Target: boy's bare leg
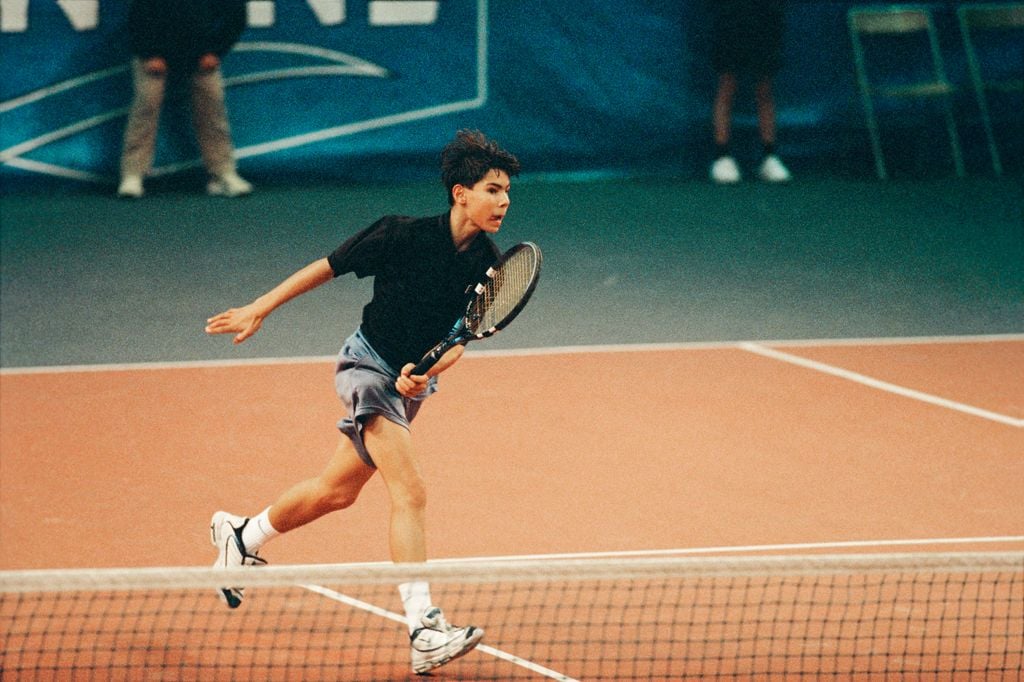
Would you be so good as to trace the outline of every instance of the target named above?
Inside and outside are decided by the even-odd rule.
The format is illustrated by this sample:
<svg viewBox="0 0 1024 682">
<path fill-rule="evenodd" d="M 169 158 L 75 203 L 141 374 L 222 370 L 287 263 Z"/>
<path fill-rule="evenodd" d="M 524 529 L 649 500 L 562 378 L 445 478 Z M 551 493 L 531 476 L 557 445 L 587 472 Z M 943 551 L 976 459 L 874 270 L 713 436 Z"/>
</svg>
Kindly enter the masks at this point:
<svg viewBox="0 0 1024 682">
<path fill-rule="evenodd" d="M 382 417 L 373 417 L 365 424 L 363 434 L 367 449 L 371 454 L 384 481 L 391 501 L 390 534 L 391 560 L 397 563 L 423 562 L 427 559 L 425 533 L 426 488 L 413 452 L 411 436 L 407 429 Z"/>
<path fill-rule="evenodd" d="M 218 550 L 218 557 L 214 566 L 220 568 L 254 565 L 261 565 L 267 562 L 257 555 L 263 545 L 278 534 L 301 526 L 329 512 L 349 506 L 356 500 L 363 486 L 376 472 L 359 458 L 350 440 L 343 437 L 328 465 L 319 476 L 298 483 L 281 495 L 275 503 L 255 517 L 247 518 L 220 511 L 216 512 L 211 520 L 211 541 Z M 218 594 L 229 607 L 236 608 L 241 605 L 244 588 L 236 586 L 218 589 Z"/>
<path fill-rule="evenodd" d="M 292 530 L 315 520 L 328 513 L 346 508 L 354 503 L 364 485 L 376 472 L 361 460 L 349 438 L 342 436 L 335 452 L 324 471 L 318 476 L 301 482 L 291 487 L 272 504 L 269 511 L 269 519 L 275 530 L 282 533 Z"/>
<path fill-rule="evenodd" d="M 426 489 L 414 456 L 410 434 L 405 428 L 377 416 L 365 425 L 364 440 L 385 482 L 391 501 L 390 539 L 392 560 L 397 563 L 426 561 L 425 523 Z M 410 634 L 412 668 L 415 673 L 422 674 L 458 658 L 473 650 L 484 637 L 483 629 L 472 626 L 457 627 L 448 623 L 441 609 L 431 603 L 429 584 L 423 582 L 408 582 L 399 586 Z"/>
</svg>

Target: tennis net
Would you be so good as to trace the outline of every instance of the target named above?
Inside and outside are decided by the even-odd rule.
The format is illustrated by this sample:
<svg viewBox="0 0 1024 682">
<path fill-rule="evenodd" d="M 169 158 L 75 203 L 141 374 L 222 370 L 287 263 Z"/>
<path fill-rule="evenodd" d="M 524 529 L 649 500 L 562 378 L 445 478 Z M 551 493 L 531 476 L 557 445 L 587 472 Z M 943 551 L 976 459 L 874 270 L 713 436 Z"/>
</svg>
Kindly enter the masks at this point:
<svg viewBox="0 0 1024 682">
<path fill-rule="evenodd" d="M 1024 552 L 973 553 L 522 560 L 496 561 L 442 561 L 419 565 L 275 566 L 239 569 L 175 568 L 0 571 L 0 674 L 3 680 L 391 680 L 412 679 L 408 638 L 395 585 L 412 580 L 429 580 L 434 599 L 453 623 L 478 625 L 486 630 L 483 645 L 434 673 L 440 679 L 487 680 L 549 679 L 576 680 L 1021 679 L 1024 659 Z M 228 610 L 213 593 L 221 585 L 246 585 L 246 600 L 238 610 Z"/>
</svg>

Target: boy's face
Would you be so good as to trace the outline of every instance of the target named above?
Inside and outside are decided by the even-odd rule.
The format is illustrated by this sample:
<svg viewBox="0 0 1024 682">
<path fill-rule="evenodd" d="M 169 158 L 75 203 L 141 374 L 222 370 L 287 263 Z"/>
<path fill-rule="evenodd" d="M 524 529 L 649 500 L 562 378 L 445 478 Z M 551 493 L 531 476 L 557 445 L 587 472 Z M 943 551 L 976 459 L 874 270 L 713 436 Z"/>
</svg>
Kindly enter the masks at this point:
<svg viewBox="0 0 1024 682">
<path fill-rule="evenodd" d="M 460 204 L 471 222 L 485 232 L 497 233 L 510 204 L 510 178 L 505 171 L 494 169 L 489 171 L 483 178 L 471 187 L 457 185 L 454 189 L 456 202 Z"/>
</svg>

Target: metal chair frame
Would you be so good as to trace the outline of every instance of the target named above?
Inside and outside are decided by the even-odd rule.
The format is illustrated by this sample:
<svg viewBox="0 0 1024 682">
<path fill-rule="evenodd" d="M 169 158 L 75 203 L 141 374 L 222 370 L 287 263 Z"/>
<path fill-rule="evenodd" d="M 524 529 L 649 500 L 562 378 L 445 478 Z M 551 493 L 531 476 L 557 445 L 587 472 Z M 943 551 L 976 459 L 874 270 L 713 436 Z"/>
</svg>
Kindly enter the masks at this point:
<svg viewBox="0 0 1024 682">
<path fill-rule="evenodd" d="M 994 80 L 986 80 L 982 71 L 975 40 L 975 33 L 981 31 L 1007 31 L 1015 29 L 1024 29 L 1024 4 L 989 4 L 985 5 L 963 5 L 958 8 L 958 19 L 971 79 L 988 145 L 994 173 L 998 176 L 1002 175 L 1003 169 L 989 111 L 987 91 L 994 90 L 1003 92 L 1024 91 L 1024 77 Z"/>
<path fill-rule="evenodd" d="M 856 73 L 878 177 L 885 180 L 888 176 L 882 149 L 878 124 L 873 97 L 888 98 L 941 98 L 956 174 L 961 178 L 965 174 L 962 152 L 953 111 L 952 97 L 954 88 L 947 77 L 934 22 L 929 8 L 915 5 L 886 5 L 880 6 L 852 7 L 847 13 L 848 27 L 853 48 Z M 867 72 L 865 49 L 861 35 L 908 35 L 926 33 L 930 49 L 933 75 L 930 80 L 895 86 L 876 86 L 871 84 Z"/>
</svg>

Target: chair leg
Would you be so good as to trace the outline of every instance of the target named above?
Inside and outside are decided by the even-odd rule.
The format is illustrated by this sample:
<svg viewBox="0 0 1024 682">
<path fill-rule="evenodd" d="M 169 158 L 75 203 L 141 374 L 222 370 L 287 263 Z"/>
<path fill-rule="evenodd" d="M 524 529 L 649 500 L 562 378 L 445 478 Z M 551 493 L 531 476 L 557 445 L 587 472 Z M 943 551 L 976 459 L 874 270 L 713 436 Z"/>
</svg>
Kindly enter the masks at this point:
<svg viewBox="0 0 1024 682">
<path fill-rule="evenodd" d="M 884 180 L 888 178 L 881 145 L 880 134 L 878 127 L 873 105 L 870 99 L 870 93 L 864 92 L 863 98 L 866 120 L 874 158 L 875 162 L 876 172 L 879 179 Z"/>
<path fill-rule="evenodd" d="M 887 179 L 887 175 L 874 108 L 871 98 L 862 46 L 852 19 L 848 17 L 848 27 L 854 54 L 856 76 L 865 115 L 865 119 L 874 159 L 876 172 L 879 179 L 883 180 Z"/>
<path fill-rule="evenodd" d="M 957 132 L 955 117 L 953 109 L 953 96 L 951 90 L 943 96 L 944 111 L 954 165 L 957 177 L 964 177 L 965 173 L 962 153 Z M 935 81 L 939 83 L 948 83 L 947 77 L 936 30 L 930 14 L 928 14 L 927 23 L 927 32 L 931 50 Z"/>
<path fill-rule="evenodd" d="M 949 96 L 945 100 L 945 115 L 948 133 L 949 134 L 952 156 L 957 177 L 961 178 L 965 176 L 965 170 L 962 152 L 956 128 L 956 124 L 951 102 Z"/>
<path fill-rule="evenodd" d="M 985 89 L 982 79 L 979 65 L 965 15 L 966 7 L 961 7 L 959 13 L 959 22 L 970 75 L 984 132 L 988 146 L 994 173 L 998 177 L 1002 176 L 1002 164 L 995 138 L 988 107 Z"/>
<path fill-rule="evenodd" d="M 1002 176 L 1003 170 L 1000 156 L 996 142 L 991 120 L 988 109 L 984 91 L 982 85 L 982 89 L 978 91 L 979 110 L 981 111 L 982 122 L 988 145 L 994 173 L 998 177 Z"/>
</svg>

